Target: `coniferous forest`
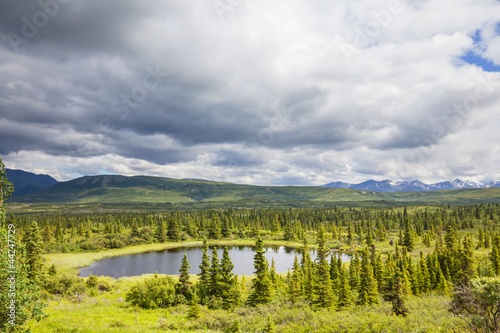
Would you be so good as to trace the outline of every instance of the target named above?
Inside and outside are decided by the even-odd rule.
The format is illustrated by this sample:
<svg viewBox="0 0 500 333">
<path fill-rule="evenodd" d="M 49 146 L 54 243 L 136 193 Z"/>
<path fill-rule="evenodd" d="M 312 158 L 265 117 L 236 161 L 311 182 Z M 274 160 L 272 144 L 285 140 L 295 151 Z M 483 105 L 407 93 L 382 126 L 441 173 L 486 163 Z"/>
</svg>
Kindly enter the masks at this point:
<svg viewBox="0 0 500 333">
<path fill-rule="evenodd" d="M 125 213 L 117 211 L 97 213 L 42 213 L 5 212 L 2 205 L 2 278 L 16 271 L 15 298 L 4 292 L 12 287 L 8 279 L 2 279 L 2 330 L 10 332 L 30 327 L 35 332 L 100 332 L 117 331 L 144 332 L 160 330 L 174 331 L 271 332 L 407 332 L 498 331 L 496 312 L 499 308 L 500 238 L 498 227 L 500 207 L 497 203 L 462 206 L 419 206 L 372 208 L 337 207 L 319 208 L 195 210 Z M 177 277 L 158 274 L 114 279 L 103 276 L 78 277 L 77 269 L 103 257 L 186 246 L 200 246 L 203 252 L 199 275 L 191 275 L 189 258 L 184 254 Z M 239 276 L 233 273 L 233 264 L 226 245 L 255 245 L 253 276 Z M 274 260 L 269 263 L 264 255 L 264 245 L 284 245 L 302 249 L 287 273 L 276 273 Z M 6 178 L 2 177 L 2 195 L 5 200 L 12 189 Z M 10 299 L 16 300 L 15 326 L 9 316 Z M 343 262 L 339 253 L 350 254 L 351 261 Z M 313 261 L 308 249 L 316 249 L 316 257 Z M 224 248 L 222 258 L 218 258 L 217 247 Z"/>
</svg>

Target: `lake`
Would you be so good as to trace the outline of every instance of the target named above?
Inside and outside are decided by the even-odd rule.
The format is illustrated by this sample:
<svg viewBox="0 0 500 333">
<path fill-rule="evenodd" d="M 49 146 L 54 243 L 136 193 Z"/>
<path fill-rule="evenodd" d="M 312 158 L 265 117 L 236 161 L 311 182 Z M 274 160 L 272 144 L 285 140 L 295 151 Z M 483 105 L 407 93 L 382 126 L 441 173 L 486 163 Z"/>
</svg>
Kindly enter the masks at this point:
<svg viewBox="0 0 500 333">
<path fill-rule="evenodd" d="M 116 278 L 146 274 L 154 274 L 157 270 L 158 274 L 178 275 L 183 255 L 186 253 L 191 267 L 189 271 L 191 275 L 200 273 L 199 266 L 201 262 L 202 252 L 201 247 L 182 247 L 178 248 L 154 252 L 150 252 L 105 258 L 95 262 L 88 266 L 80 269 L 79 277 L 88 277 L 90 274 L 98 276 L 104 275 Z M 293 267 L 294 258 L 296 254 L 300 262 L 301 254 L 301 249 L 281 246 L 275 246 L 271 247 L 265 247 L 265 256 L 270 264 L 273 257 L 277 273 L 286 273 L 288 269 Z M 254 274 L 253 259 L 255 252 L 255 247 L 245 246 L 228 246 L 229 254 L 234 265 L 233 273 L 240 275 L 250 275 Z M 350 256 L 345 254 L 341 254 L 342 261 L 350 261 Z M 219 246 L 218 251 L 219 260 L 222 259 L 223 248 Z M 310 250 L 312 260 L 316 259 L 316 251 Z M 208 253 L 211 257 L 212 249 L 209 249 Z"/>
</svg>

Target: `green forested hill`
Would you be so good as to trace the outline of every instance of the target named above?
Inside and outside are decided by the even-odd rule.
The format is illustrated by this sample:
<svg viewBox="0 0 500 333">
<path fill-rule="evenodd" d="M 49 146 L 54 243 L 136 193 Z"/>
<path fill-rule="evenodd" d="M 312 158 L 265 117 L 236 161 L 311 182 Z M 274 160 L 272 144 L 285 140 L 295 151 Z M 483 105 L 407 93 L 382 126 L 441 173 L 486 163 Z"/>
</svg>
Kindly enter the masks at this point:
<svg viewBox="0 0 500 333">
<path fill-rule="evenodd" d="M 197 180 L 185 180 L 144 176 L 127 177 L 116 175 L 102 175 L 100 176 L 88 176 L 57 184 L 45 190 L 29 195 L 11 199 L 10 202 L 41 203 L 117 203 L 138 202 L 161 203 L 169 202 L 173 203 L 206 202 L 235 202 L 244 200 L 322 202 L 368 202 L 384 204 L 398 203 L 437 204 L 441 203 L 460 204 L 487 202 L 500 202 L 500 188 L 440 191 L 384 193 L 378 192 L 334 188 L 299 186 L 255 186 Z"/>
</svg>

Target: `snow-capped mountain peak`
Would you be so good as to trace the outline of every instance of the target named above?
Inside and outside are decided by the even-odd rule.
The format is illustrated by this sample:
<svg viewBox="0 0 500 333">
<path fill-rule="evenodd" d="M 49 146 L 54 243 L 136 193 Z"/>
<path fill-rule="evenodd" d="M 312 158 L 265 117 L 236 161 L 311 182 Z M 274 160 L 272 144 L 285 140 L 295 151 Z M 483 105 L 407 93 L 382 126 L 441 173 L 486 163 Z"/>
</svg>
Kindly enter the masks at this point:
<svg viewBox="0 0 500 333">
<path fill-rule="evenodd" d="M 452 182 L 448 181 L 431 184 L 426 184 L 418 180 L 408 181 L 402 181 L 386 180 L 380 181 L 370 180 L 357 184 L 352 184 L 341 182 L 334 182 L 320 186 L 322 187 L 341 188 L 346 188 L 370 191 L 389 192 L 423 191 L 443 190 L 466 189 L 500 187 L 500 181 L 488 181 L 481 185 L 471 181 L 463 181 L 459 179 L 456 179 Z"/>
</svg>

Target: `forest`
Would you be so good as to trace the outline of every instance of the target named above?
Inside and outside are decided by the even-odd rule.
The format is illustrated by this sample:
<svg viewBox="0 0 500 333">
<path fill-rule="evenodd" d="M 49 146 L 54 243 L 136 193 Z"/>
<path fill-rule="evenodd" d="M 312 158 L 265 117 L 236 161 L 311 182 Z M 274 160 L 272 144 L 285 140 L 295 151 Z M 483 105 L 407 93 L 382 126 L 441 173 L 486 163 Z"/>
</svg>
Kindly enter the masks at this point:
<svg viewBox="0 0 500 333">
<path fill-rule="evenodd" d="M 329 331 L 344 332 L 376 332 L 497 331 L 496 305 L 490 298 L 498 295 L 498 275 L 500 268 L 500 237 L 497 230 L 500 208 L 497 203 L 462 206 L 418 206 L 375 208 L 334 207 L 320 208 L 194 210 L 128 213 L 119 212 L 62 214 L 57 212 L 38 214 L 8 213 L 3 219 L 1 227 L 3 239 L 7 231 L 15 228 L 16 246 L 21 255 L 14 261 L 25 274 L 21 289 L 31 290 L 30 299 L 17 301 L 24 305 L 25 327 L 37 332 L 107 332 L 111 331 L 142 332 L 156 331 L 289 332 Z M 77 277 L 77 268 L 86 264 L 77 258 L 93 261 L 105 254 L 118 255 L 135 248 L 138 252 L 185 245 L 202 246 L 203 257 L 199 275 L 189 275 L 189 259 L 184 255 L 177 277 L 158 274 L 116 279 L 102 276 Z M 256 245 L 253 276 L 237 276 L 232 272 L 233 264 L 226 248 L 220 260 L 213 248 L 250 243 Z M 304 249 L 287 273 L 278 274 L 263 255 L 265 244 L 280 244 Z M 337 253 L 350 253 L 352 260 L 344 263 Z M 307 248 L 315 248 L 318 256 L 312 261 Z M 471 310 L 473 302 L 480 302 L 486 309 Z M 2 251 L 2 263 L 9 262 L 6 251 Z M 482 297 L 492 304 L 484 304 Z"/>
</svg>

